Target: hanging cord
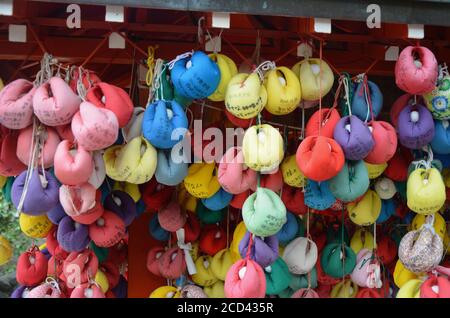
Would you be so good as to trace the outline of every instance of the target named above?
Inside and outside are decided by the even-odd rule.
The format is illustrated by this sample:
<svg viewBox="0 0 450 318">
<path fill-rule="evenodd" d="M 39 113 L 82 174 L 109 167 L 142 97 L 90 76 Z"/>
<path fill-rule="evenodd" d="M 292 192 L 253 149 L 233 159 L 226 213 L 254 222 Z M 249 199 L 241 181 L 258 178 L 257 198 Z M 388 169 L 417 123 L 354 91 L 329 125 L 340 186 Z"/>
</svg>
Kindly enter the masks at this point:
<svg viewBox="0 0 450 318">
<path fill-rule="evenodd" d="M 303 107 L 301 107 L 301 130 L 299 138 L 300 140 L 304 140 L 305 136 L 305 108 Z"/>
<path fill-rule="evenodd" d="M 352 112 L 350 102 L 350 93 L 349 86 L 350 86 L 349 79 L 347 76 L 343 75 L 341 75 L 340 79 L 341 80 L 344 88 L 344 99 L 348 109 L 349 115 L 350 116 L 352 116 Z"/>
<path fill-rule="evenodd" d="M 76 85 L 77 92 L 80 98 L 84 101 L 86 101 L 86 99 L 87 91 L 91 88 L 92 84 L 92 82 L 90 79 L 89 71 L 85 70 L 81 65 L 78 69 L 78 79 Z M 83 76 L 86 76 L 87 81 L 89 86 L 86 88 L 83 82 Z"/>
<path fill-rule="evenodd" d="M 228 250 L 229 246 L 230 230 L 230 214 L 229 205 L 227 208 L 227 217 L 226 230 L 227 248 Z"/>
<path fill-rule="evenodd" d="M 276 64 L 274 62 L 270 61 L 266 61 L 257 66 L 253 72 L 258 74 L 260 78 L 261 82 L 263 82 L 265 73 L 266 72 L 268 71 L 276 68 Z"/>
<path fill-rule="evenodd" d="M 322 64 L 323 46 L 323 42 L 324 41 L 320 40 L 319 53 L 319 126 L 318 135 L 321 136 L 322 116 Z"/>
<path fill-rule="evenodd" d="M 335 95 L 332 107 L 327 112 L 324 118 L 319 120 L 321 120 L 320 126 L 324 125 L 329 119 L 331 117 L 332 111 L 332 110 L 336 108 L 338 104 L 338 101 L 342 88 L 344 85 L 342 80 L 343 76 L 342 76 L 339 78 L 338 85 Z M 322 79 L 320 79 L 320 83 L 322 83 Z M 320 93 L 321 95 L 323 94 L 321 93 Z"/>
<path fill-rule="evenodd" d="M 439 65 L 439 77 L 438 75 L 439 80 L 441 80 L 445 77 L 449 76 L 449 73 L 448 68 L 446 64 L 447 63 L 442 63 L 444 64 Z"/>
<path fill-rule="evenodd" d="M 164 97 L 163 87 L 162 80 L 162 75 L 165 71 L 166 69 L 166 65 L 162 59 L 157 59 L 153 66 L 152 75 L 152 81 L 149 85 L 149 94 L 148 98 L 147 105 L 156 100 L 162 100 Z M 160 91 L 161 88 L 161 93 Z"/>
<path fill-rule="evenodd" d="M 370 121 L 374 121 L 374 116 L 371 98 L 370 96 L 370 92 L 366 73 L 364 73 L 357 75 L 357 77 L 356 82 L 361 83 L 362 83 L 360 91 L 357 93 L 360 95 L 364 94 L 364 96 L 366 103 L 367 107 L 367 111 L 365 121 L 365 123 L 367 123 L 370 116 Z"/>
<path fill-rule="evenodd" d="M 45 283 L 49 285 L 54 289 L 56 289 L 60 294 L 62 293 L 58 283 L 57 280 L 54 280 L 56 279 L 50 276 L 45 279 Z M 57 278 L 57 275 L 56 276 Z"/>
<path fill-rule="evenodd" d="M 342 211 L 341 230 L 341 244 L 342 262 L 342 280 L 344 283 L 345 279 L 345 274 L 344 276 L 345 268 L 345 243 L 344 239 L 345 223 L 345 210 L 343 207 Z"/>
<path fill-rule="evenodd" d="M 147 86 L 150 86 L 153 82 L 154 71 L 155 65 L 155 61 L 154 56 L 155 58 L 155 52 L 157 48 L 158 47 L 150 46 L 148 48 L 147 66 L 148 70 L 146 74 L 146 82 Z"/>
<path fill-rule="evenodd" d="M 252 250 L 255 234 L 250 233 L 249 242 L 247 249 L 246 258 L 244 259 L 249 260 L 250 258 L 251 248 Z"/>
<path fill-rule="evenodd" d="M 174 66 L 177 61 L 178 63 L 178 61 L 191 56 L 192 56 L 194 52 L 193 50 L 190 52 L 186 52 L 182 54 L 177 56 L 176 58 L 167 63 L 168 69 L 171 70 Z"/>
<path fill-rule="evenodd" d="M 43 132 L 44 128 L 38 123 L 35 117 L 33 120 L 33 127 L 32 138 L 30 146 L 30 156 L 26 176 L 25 178 L 23 191 L 21 195 L 17 209 L 17 217 L 21 213 L 28 190 L 29 184 L 35 167 L 37 163 L 38 158 L 41 148 L 42 139 L 45 143 Z M 45 182 L 42 179 L 41 182 Z M 45 179 L 45 172 L 44 177 Z M 36 172 L 39 173 L 39 171 Z"/>
<path fill-rule="evenodd" d="M 41 67 L 37 74 L 36 73 L 36 78 L 34 82 L 34 86 L 37 87 L 41 85 L 53 76 L 53 66 L 57 64 L 57 60 L 53 58 L 52 54 L 45 53 L 42 59 L 41 60 Z"/>
<path fill-rule="evenodd" d="M 204 34 L 202 26 L 202 22 L 206 20 L 204 16 L 203 16 L 201 17 L 200 17 L 197 23 L 197 44 L 202 45 L 204 41 Z"/>
<path fill-rule="evenodd" d="M 308 206 L 307 211 L 306 228 L 306 236 L 309 241 L 311 239 L 310 230 L 310 209 Z M 307 289 L 310 290 L 312 286 L 311 279 L 311 269 L 307 274 L 307 280 L 308 284 Z"/>
<path fill-rule="evenodd" d="M 413 166 L 414 164 L 415 169 L 417 169 L 421 167 L 427 169 L 427 170 L 431 168 L 432 168 L 433 154 L 433 152 L 430 146 L 428 144 L 424 150 L 428 155 L 426 160 L 424 159 L 418 160 L 416 161 L 412 161 Z"/>
<path fill-rule="evenodd" d="M 221 42 L 219 41 L 214 41 L 214 43 L 213 54 L 217 54 L 218 52 L 218 42 Z M 211 42 L 213 39 L 213 38 L 210 33 L 208 29 L 206 29 L 206 31 Z M 221 29 L 218 36 L 218 39 L 221 40 L 222 38 L 223 29 Z"/>
</svg>

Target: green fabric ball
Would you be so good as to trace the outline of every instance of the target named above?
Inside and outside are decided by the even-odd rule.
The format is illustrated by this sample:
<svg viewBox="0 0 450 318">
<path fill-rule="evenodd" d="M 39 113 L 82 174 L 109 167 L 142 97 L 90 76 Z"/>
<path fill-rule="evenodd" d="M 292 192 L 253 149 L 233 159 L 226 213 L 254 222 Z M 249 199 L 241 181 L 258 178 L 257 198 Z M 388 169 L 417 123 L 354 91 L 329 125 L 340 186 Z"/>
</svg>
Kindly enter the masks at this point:
<svg viewBox="0 0 450 318">
<path fill-rule="evenodd" d="M 397 192 L 399 193 L 402 200 L 406 202 L 407 200 L 406 190 L 406 186 L 407 182 L 394 182 Z"/>
<path fill-rule="evenodd" d="M 342 239 L 342 229 L 343 225 L 340 223 L 334 223 L 329 225 L 327 229 L 326 242 L 327 244 L 338 243 L 340 244 Z M 344 225 L 344 241 L 346 245 L 350 245 L 350 239 L 349 234 L 346 227 Z"/>
<path fill-rule="evenodd" d="M 221 210 L 216 211 L 210 210 L 204 206 L 202 202 L 199 200 L 197 204 L 196 213 L 196 214 L 200 221 L 201 221 L 205 224 L 214 224 L 222 221 L 226 215 L 227 211 L 227 207 Z"/>
<path fill-rule="evenodd" d="M 304 274 L 302 275 L 292 275 L 292 278 L 290 282 L 289 287 L 294 290 L 297 290 L 303 288 L 307 288 L 308 286 L 308 274 Z M 311 271 L 310 273 L 311 277 L 311 288 L 316 288 L 318 284 L 317 283 L 317 272 L 315 266 Z"/>
<path fill-rule="evenodd" d="M 2 193 L 5 201 L 12 203 L 11 194 L 12 185 L 15 179 L 14 177 L 8 177 L 6 183 L 2 189 Z"/>
<path fill-rule="evenodd" d="M 173 100 L 174 96 L 174 90 L 172 84 L 170 80 L 170 74 L 168 68 L 169 67 L 163 67 L 160 78 L 159 88 L 155 91 L 155 96 L 153 97 L 157 100 Z M 168 61 L 164 61 L 165 64 Z"/>
<path fill-rule="evenodd" d="M 292 289 L 289 287 L 279 293 L 278 296 L 280 298 L 292 298 L 290 297 L 294 294 L 295 290 Z"/>
<path fill-rule="evenodd" d="M 350 74 L 346 73 L 341 73 L 348 79 L 349 87 L 349 98 L 348 102 L 345 98 L 345 91 L 343 86 L 340 94 L 338 103 L 341 111 L 342 117 L 350 115 L 348 110 L 350 106 L 351 107 L 354 94 L 354 89 L 353 82 L 352 82 Z"/>
<path fill-rule="evenodd" d="M 269 266 L 264 269 L 266 280 L 266 295 L 274 295 L 278 294 L 288 287 L 292 277 L 291 273 L 290 273 L 287 265 L 280 256 L 276 261 Z"/>
<path fill-rule="evenodd" d="M 368 171 L 366 166 L 363 160 L 357 161 L 346 161 L 342 169 L 336 176 L 329 180 L 329 188 L 333 195 L 338 199 L 344 202 L 348 202 L 353 201 L 364 194 L 369 187 L 370 183 Z"/>
<path fill-rule="evenodd" d="M 297 219 L 298 227 L 298 231 L 296 237 L 305 237 L 306 226 L 305 225 L 304 220 L 299 217 L 295 218 Z"/>
<path fill-rule="evenodd" d="M 242 212 L 243 220 L 248 231 L 257 236 L 265 237 L 275 235 L 287 221 L 286 209 L 278 194 L 267 188 L 257 188 L 256 192 L 249 196 L 243 204 Z"/>
<path fill-rule="evenodd" d="M 89 246 L 94 252 L 98 259 L 99 264 L 100 263 L 104 262 L 107 258 L 109 253 L 109 251 L 107 248 L 99 247 L 94 244 L 95 243 L 91 241 L 90 245 Z"/>
<path fill-rule="evenodd" d="M 342 250 L 342 243 L 332 243 L 327 245 L 326 245 L 322 252 L 321 263 L 322 268 L 325 273 L 330 276 L 334 278 L 341 278 L 351 273 L 356 265 L 356 255 L 350 247 L 344 244 L 344 250 Z M 344 263 L 341 258 L 341 254 L 344 255 Z"/>
</svg>

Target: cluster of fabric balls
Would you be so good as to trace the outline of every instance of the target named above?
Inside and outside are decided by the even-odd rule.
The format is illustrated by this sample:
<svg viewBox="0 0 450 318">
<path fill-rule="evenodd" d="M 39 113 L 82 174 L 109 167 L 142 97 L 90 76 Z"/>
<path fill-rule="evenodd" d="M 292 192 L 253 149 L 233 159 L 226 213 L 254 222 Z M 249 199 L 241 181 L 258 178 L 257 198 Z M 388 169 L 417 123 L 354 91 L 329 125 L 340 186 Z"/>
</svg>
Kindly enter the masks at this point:
<svg viewBox="0 0 450 318">
<path fill-rule="evenodd" d="M 383 97 L 379 87 L 364 74 L 353 79 L 343 76 L 339 79 L 335 102 L 331 107 L 320 107 L 307 121 L 303 138 L 294 153 L 290 153 L 279 130 L 268 124 L 254 124 L 264 111 L 276 116 L 289 114 L 299 107 L 316 107 L 319 100 L 331 90 L 335 79 L 327 64 L 317 59 L 306 59 L 290 69 L 265 62 L 250 73 L 238 73 L 236 65 L 222 55 L 213 56 L 221 73 L 219 89 L 212 95 L 194 96 L 181 76 L 177 85 L 185 85 L 183 96 L 190 99 L 203 98 L 224 102 L 226 116 L 234 125 L 246 129 L 241 147 L 228 147 L 219 163 L 209 162 L 195 163 L 189 166 L 181 188 L 197 201 L 175 207 L 163 208 L 152 219 L 151 236 L 164 242 L 171 234 L 173 247 L 157 246 L 149 251 L 147 265 L 150 272 L 175 282 L 155 290 L 150 297 L 243 297 L 247 298 L 276 297 L 404 297 L 409 285 L 403 286 L 412 278 L 422 277 L 416 295 L 423 297 L 445 297 L 445 289 L 431 288 L 437 280 L 446 280 L 444 267 L 438 266 L 444 256 L 443 241 L 448 239 L 444 218 L 441 214 L 445 209 L 446 193 L 443 175 L 448 160 L 435 158 L 446 153 L 435 149 L 435 121 L 439 120 L 429 99 L 446 98 L 445 93 L 437 93 L 449 75 L 438 71 L 438 64 L 430 51 L 421 47 L 408 47 L 401 54 L 396 66 L 396 83 L 410 95 L 400 97 L 392 109 L 390 122 L 379 119 L 383 105 Z M 224 227 L 235 226 L 230 245 Z M 215 66 L 206 72 L 211 75 Z"/>
</svg>

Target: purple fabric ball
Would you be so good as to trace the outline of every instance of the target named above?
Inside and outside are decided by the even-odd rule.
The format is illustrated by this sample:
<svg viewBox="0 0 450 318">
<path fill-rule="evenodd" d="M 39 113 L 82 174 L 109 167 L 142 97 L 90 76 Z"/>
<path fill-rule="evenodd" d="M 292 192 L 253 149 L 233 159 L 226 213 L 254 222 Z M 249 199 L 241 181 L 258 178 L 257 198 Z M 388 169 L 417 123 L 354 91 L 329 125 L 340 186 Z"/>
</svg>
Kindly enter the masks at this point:
<svg viewBox="0 0 450 318">
<path fill-rule="evenodd" d="M 47 213 L 47 216 L 52 223 L 56 225 L 58 225 L 61 220 L 67 215 L 64 210 L 61 204 L 59 202 L 56 206 Z"/>
<path fill-rule="evenodd" d="M 112 290 L 113 294 L 117 297 L 115 298 L 127 298 L 128 284 L 126 279 L 121 275 L 118 283 Z"/>
<path fill-rule="evenodd" d="M 434 122 L 431 113 L 425 106 L 418 104 L 414 105 L 407 105 L 399 114 L 397 127 L 399 140 L 402 145 L 411 149 L 420 149 L 432 141 L 435 131 Z"/>
<path fill-rule="evenodd" d="M 367 156 L 374 146 L 374 141 L 371 133 L 366 123 L 357 117 L 352 115 L 353 116 L 346 116 L 340 119 L 334 129 L 334 140 L 342 147 L 346 159 L 351 160 L 361 160 Z"/>
<path fill-rule="evenodd" d="M 128 193 L 119 190 L 115 190 L 106 196 L 104 203 L 104 208 L 114 213 L 120 217 L 124 222 L 126 227 L 130 225 L 137 215 L 137 211 L 136 204 L 133 199 Z"/>
<path fill-rule="evenodd" d="M 57 233 L 57 240 L 62 248 L 69 252 L 77 251 L 76 252 L 84 250 L 91 241 L 89 235 L 88 226 L 81 224 L 75 222 L 70 216 L 65 216 L 60 222 L 58 226 Z"/>
<path fill-rule="evenodd" d="M 30 288 L 26 287 L 28 286 L 19 285 L 12 293 L 10 297 L 11 298 L 24 298 L 23 295 L 24 291 Z"/>
<path fill-rule="evenodd" d="M 259 237 L 255 236 L 250 253 L 250 258 L 259 264 L 263 268 L 264 268 L 272 264 L 279 256 L 278 254 L 279 244 L 277 236 L 273 234 L 273 236 L 264 237 Z M 239 244 L 239 250 L 241 257 L 245 259 L 246 257 L 251 234 L 247 231 L 245 235 Z"/>
<path fill-rule="evenodd" d="M 48 183 L 45 188 L 42 186 L 39 174 L 38 169 L 34 169 L 29 183 L 27 191 L 22 210 L 23 213 L 30 215 L 36 216 L 44 214 L 53 209 L 59 202 L 59 185 L 55 177 L 50 173 L 44 170 L 45 177 Z M 27 171 L 24 171 L 16 178 L 12 186 L 11 196 L 14 205 L 18 209 L 20 198 L 24 190 L 24 185 Z"/>
</svg>

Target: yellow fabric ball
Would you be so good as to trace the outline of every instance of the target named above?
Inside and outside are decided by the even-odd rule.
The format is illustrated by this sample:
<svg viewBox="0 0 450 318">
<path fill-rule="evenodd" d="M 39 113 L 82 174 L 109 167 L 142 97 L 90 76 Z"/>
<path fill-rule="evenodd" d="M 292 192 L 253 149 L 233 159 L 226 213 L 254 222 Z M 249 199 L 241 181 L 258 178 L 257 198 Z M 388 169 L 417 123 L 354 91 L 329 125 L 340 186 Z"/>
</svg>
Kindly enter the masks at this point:
<svg viewBox="0 0 450 318">
<path fill-rule="evenodd" d="M 180 298 L 180 292 L 176 287 L 170 286 L 163 286 L 156 289 L 150 294 L 149 298 Z"/>
<path fill-rule="evenodd" d="M 419 275 L 410 271 L 404 267 L 399 258 L 396 263 L 393 275 L 395 285 L 400 288 L 406 283 L 411 280 L 415 279 L 419 277 Z"/>
<path fill-rule="evenodd" d="M 105 293 L 109 290 L 109 282 L 105 274 L 99 269 L 98 269 L 96 274 L 95 277 L 95 281 L 100 287 L 104 294 Z"/>
<path fill-rule="evenodd" d="M 384 171 L 387 167 L 388 165 L 387 163 L 377 164 L 372 164 L 365 162 L 364 162 L 367 168 L 369 176 L 369 179 L 374 179 L 380 176 Z"/>
<path fill-rule="evenodd" d="M 284 145 L 282 137 L 278 130 L 267 124 L 251 126 L 244 134 L 242 146 L 245 164 L 254 171 L 269 172 L 274 171 L 280 164 L 284 156 Z"/>
<path fill-rule="evenodd" d="M 293 112 L 299 104 L 301 100 L 301 91 L 299 79 L 295 75 L 288 67 L 278 67 L 271 70 L 266 73 L 264 82 L 267 92 L 267 103 L 265 107 L 268 112 L 275 115 L 284 115 Z"/>
<path fill-rule="evenodd" d="M 187 191 L 193 196 L 197 198 L 208 198 L 214 195 L 220 189 L 220 185 L 217 176 L 217 172 L 216 167 L 214 163 L 193 163 L 188 169 L 188 174 L 184 180 L 184 185 Z"/>
<path fill-rule="evenodd" d="M 186 210 L 196 213 L 197 202 L 197 198 L 193 197 L 186 189 L 184 186 L 184 183 L 181 183 L 179 187 L 177 198 L 179 205 Z"/>
<path fill-rule="evenodd" d="M 230 249 L 233 261 L 233 263 L 237 262 L 241 258 L 239 250 L 239 244 L 240 242 L 243 238 L 244 237 L 247 230 L 244 222 L 242 220 L 236 227 L 233 233 L 233 236 L 232 241 L 230 245 Z"/>
<path fill-rule="evenodd" d="M 225 55 L 217 53 L 209 54 L 209 57 L 214 61 L 215 61 L 219 68 L 220 72 L 220 81 L 218 86 L 213 94 L 208 97 L 210 100 L 218 102 L 219 101 L 224 101 L 228 85 L 232 77 L 236 75 L 238 71 L 236 65 L 232 59 Z"/>
<path fill-rule="evenodd" d="M 374 244 L 374 239 L 373 234 L 362 228 L 360 228 L 356 230 L 351 239 L 350 244 L 351 249 L 357 254 L 361 249 L 365 248 L 369 250 L 373 250 Z"/>
<path fill-rule="evenodd" d="M 325 61 L 315 58 L 307 58 L 293 65 L 292 70 L 299 79 L 301 84 L 302 98 L 307 101 L 315 101 L 324 96 L 331 90 L 334 82 L 334 76 L 333 72 L 329 66 Z"/>
<path fill-rule="evenodd" d="M 438 169 L 434 168 L 426 169 L 418 168 L 409 175 L 407 182 L 407 206 L 413 211 L 420 214 L 432 214 L 438 211 L 444 205 L 446 198 L 445 186 L 441 175 Z"/>
<path fill-rule="evenodd" d="M 247 74 L 243 73 L 239 73 L 232 77 L 228 84 L 225 99 L 225 104 L 227 111 L 228 111 L 235 116 L 242 119 L 249 119 L 257 116 L 262 110 L 266 104 L 268 99 L 266 88 L 262 84 L 258 74 L 256 73 Z"/>
<path fill-rule="evenodd" d="M 0 235 L 0 266 L 1 266 L 7 263 L 11 260 L 13 253 L 13 249 L 10 243 L 5 237 Z"/>
<path fill-rule="evenodd" d="M 446 224 L 444 219 L 441 214 L 437 212 L 437 213 L 434 214 L 434 222 L 433 226 L 435 230 L 436 233 L 444 240 L 445 237 L 447 233 Z M 423 224 L 425 223 L 427 216 L 428 215 L 422 214 L 416 214 L 411 223 L 411 230 L 416 230 L 420 229 Z"/>
<path fill-rule="evenodd" d="M 211 267 L 212 259 L 212 257 L 208 255 L 204 255 L 206 256 L 201 256 L 195 261 L 195 265 L 197 270 L 197 273 L 191 276 L 194 283 L 201 286 L 210 286 L 216 282 L 217 278 L 214 274 Z"/>
<path fill-rule="evenodd" d="M 298 187 L 298 188 L 306 186 L 306 178 L 300 170 L 297 164 L 295 155 L 290 155 L 285 158 L 281 164 L 281 169 L 283 177 L 283 181 L 287 184 L 292 187 Z"/>
<path fill-rule="evenodd" d="M 42 238 L 46 237 L 48 233 L 51 229 L 53 225 L 49 219 L 46 214 L 38 216 L 33 216 L 21 213 L 19 219 L 19 224 L 22 232 L 26 235 L 32 238 Z"/>
<path fill-rule="evenodd" d="M 378 195 L 375 191 L 369 189 L 364 195 L 362 199 L 355 203 L 349 203 L 347 206 L 348 213 L 350 218 L 352 222 L 358 225 L 364 226 L 373 224 L 377 219 L 381 211 L 381 200 Z"/>
<path fill-rule="evenodd" d="M 5 176 L 0 176 L 0 188 L 3 188 L 5 185 L 7 181 L 7 177 Z"/>
<path fill-rule="evenodd" d="M 358 291 L 358 285 L 357 285 L 350 280 L 345 280 L 336 284 L 332 289 L 330 293 L 330 298 L 355 298 Z"/>
<path fill-rule="evenodd" d="M 121 181 L 126 181 L 135 184 L 142 184 L 149 181 L 153 176 L 155 172 L 157 163 L 157 153 L 155 148 L 142 136 L 134 137 L 130 142 L 122 146 L 115 146 L 111 147 L 105 151 L 104 158 L 105 166 L 107 175 L 114 180 Z"/>
<path fill-rule="evenodd" d="M 420 286 L 422 285 L 423 281 L 419 279 L 412 279 L 408 281 L 399 289 L 397 293 L 396 298 L 420 298 Z"/>
<path fill-rule="evenodd" d="M 223 249 L 214 255 L 212 259 L 211 265 L 211 269 L 214 275 L 220 280 L 224 281 L 226 277 L 227 273 L 229 269 L 233 264 L 233 260 L 231 252 L 229 249 Z"/>
<path fill-rule="evenodd" d="M 213 284 L 214 285 L 204 287 L 203 289 L 206 295 L 210 298 L 227 298 L 225 297 L 224 286 L 224 282 L 220 280 L 219 280 Z"/>
<path fill-rule="evenodd" d="M 116 181 L 113 186 L 113 190 L 119 190 L 125 192 L 131 196 L 136 203 L 140 200 L 141 196 L 140 190 L 139 189 L 139 185 L 126 182 L 120 182 Z"/>
</svg>

